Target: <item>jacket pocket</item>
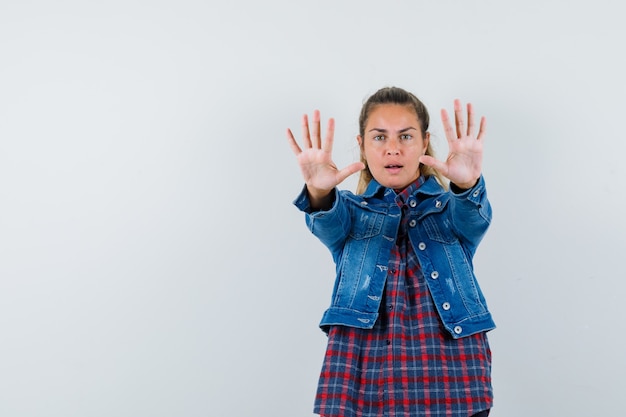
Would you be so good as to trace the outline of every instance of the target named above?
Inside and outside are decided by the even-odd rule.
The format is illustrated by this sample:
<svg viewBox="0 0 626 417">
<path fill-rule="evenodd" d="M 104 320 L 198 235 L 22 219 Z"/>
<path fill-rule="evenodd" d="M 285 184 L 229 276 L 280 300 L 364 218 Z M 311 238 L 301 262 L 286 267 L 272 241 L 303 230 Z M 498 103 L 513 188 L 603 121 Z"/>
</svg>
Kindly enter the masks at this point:
<svg viewBox="0 0 626 417">
<path fill-rule="evenodd" d="M 350 232 L 350 237 L 357 240 L 369 238 L 378 235 L 381 230 L 384 218 L 383 214 L 368 212 L 360 212 L 353 222 L 351 231 Z"/>
<path fill-rule="evenodd" d="M 457 242 L 458 238 L 452 230 L 449 219 L 442 216 L 433 215 L 427 216 L 422 220 L 424 229 L 425 229 L 427 235 L 431 240 L 447 244 L 451 244 Z"/>
</svg>

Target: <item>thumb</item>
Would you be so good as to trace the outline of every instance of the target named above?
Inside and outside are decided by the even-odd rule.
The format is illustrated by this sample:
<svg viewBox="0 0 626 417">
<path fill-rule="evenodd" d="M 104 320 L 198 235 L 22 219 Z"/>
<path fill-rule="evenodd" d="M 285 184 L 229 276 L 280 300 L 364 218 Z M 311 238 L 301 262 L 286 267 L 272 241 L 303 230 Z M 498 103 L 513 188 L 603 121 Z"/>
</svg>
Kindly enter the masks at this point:
<svg viewBox="0 0 626 417">
<path fill-rule="evenodd" d="M 353 174 L 364 169 L 365 169 L 365 164 L 361 162 L 356 162 L 339 171 L 337 175 L 338 179 L 338 183 L 343 181 L 348 177 Z"/>
<path fill-rule="evenodd" d="M 429 155 L 423 155 L 419 157 L 419 162 L 436 170 L 441 174 L 445 176 L 447 175 L 447 165 L 444 163 L 440 161 Z"/>
</svg>

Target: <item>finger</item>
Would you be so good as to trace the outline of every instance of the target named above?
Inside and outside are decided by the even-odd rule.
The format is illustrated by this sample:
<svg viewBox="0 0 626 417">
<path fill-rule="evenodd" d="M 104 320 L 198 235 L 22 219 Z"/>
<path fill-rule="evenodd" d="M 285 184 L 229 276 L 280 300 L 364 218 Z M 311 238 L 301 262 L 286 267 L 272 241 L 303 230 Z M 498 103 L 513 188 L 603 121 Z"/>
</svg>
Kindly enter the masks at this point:
<svg viewBox="0 0 626 417">
<path fill-rule="evenodd" d="M 302 118 L 302 126 L 303 144 L 306 149 L 311 148 L 312 146 L 309 129 L 308 116 L 309 115 L 304 114 Z"/>
<path fill-rule="evenodd" d="M 441 174 L 446 177 L 448 173 L 448 168 L 446 164 L 429 155 L 423 155 L 419 158 L 419 162 L 436 170 Z"/>
<path fill-rule="evenodd" d="M 365 164 L 361 162 L 356 162 L 340 170 L 337 174 L 337 182 L 339 183 L 343 182 L 346 178 L 353 174 L 362 170 L 365 169 Z"/>
<path fill-rule="evenodd" d="M 449 142 L 453 141 L 458 138 L 456 137 L 454 131 L 450 121 L 450 118 L 447 111 L 443 108 L 441 111 L 441 117 L 444 128 L 444 130 L 446 137 Z"/>
<path fill-rule="evenodd" d="M 486 118 L 483 116 L 481 119 L 479 127 L 479 131 L 477 137 L 478 140 L 482 140 L 486 134 Z"/>
<path fill-rule="evenodd" d="M 311 128 L 311 138 L 312 146 L 317 149 L 321 148 L 320 125 L 320 114 L 319 110 L 315 110 L 313 113 Z"/>
<path fill-rule="evenodd" d="M 465 125 L 463 117 L 463 111 L 462 106 L 459 99 L 455 99 L 454 102 L 455 121 L 457 138 L 461 138 L 461 137 L 465 136 Z"/>
<path fill-rule="evenodd" d="M 287 129 L 287 138 L 290 146 L 292 150 L 296 156 L 300 154 L 302 151 L 298 144 L 297 143 L 293 134 L 290 129 Z"/>
<path fill-rule="evenodd" d="M 332 152 L 334 137 L 335 122 L 333 118 L 329 118 L 325 139 L 321 149 L 326 152 Z"/>
<path fill-rule="evenodd" d="M 474 111 L 472 103 L 468 103 L 467 106 L 468 128 L 467 126 L 467 136 L 472 136 L 474 129 Z"/>
</svg>

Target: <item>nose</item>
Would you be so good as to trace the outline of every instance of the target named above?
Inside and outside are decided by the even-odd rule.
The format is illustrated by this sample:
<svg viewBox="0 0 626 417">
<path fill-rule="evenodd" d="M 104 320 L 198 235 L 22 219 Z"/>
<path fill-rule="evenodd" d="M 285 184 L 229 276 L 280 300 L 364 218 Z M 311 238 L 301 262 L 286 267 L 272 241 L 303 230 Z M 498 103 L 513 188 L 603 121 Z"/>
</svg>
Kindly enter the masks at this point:
<svg viewBox="0 0 626 417">
<path fill-rule="evenodd" d="M 398 143 L 396 140 L 390 140 L 388 141 L 387 152 L 386 150 L 387 155 L 397 155 L 399 154 L 399 150 Z"/>
</svg>

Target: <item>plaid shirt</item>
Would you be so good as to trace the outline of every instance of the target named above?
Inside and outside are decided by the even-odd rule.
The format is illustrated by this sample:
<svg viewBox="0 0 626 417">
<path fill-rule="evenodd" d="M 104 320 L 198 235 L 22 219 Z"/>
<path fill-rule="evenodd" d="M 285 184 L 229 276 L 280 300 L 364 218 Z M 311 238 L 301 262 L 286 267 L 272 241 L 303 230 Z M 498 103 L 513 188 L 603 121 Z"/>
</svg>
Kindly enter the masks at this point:
<svg viewBox="0 0 626 417">
<path fill-rule="evenodd" d="M 432 417 L 469 416 L 492 407 L 491 368 L 491 356 L 486 333 L 481 333 L 455 340 L 444 329 L 437 313 L 414 252 L 406 234 L 407 219 L 403 216 L 396 244 L 391 254 L 383 301 L 381 303 L 379 319 L 372 330 L 340 326 L 330 327 L 328 344 L 316 395 L 314 412 L 326 417 L 399 417 L 428 416 Z M 396 201 L 405 213 L 407 197 L 424 182 L 421 178 L 396 196 Z"/>
</svg>

